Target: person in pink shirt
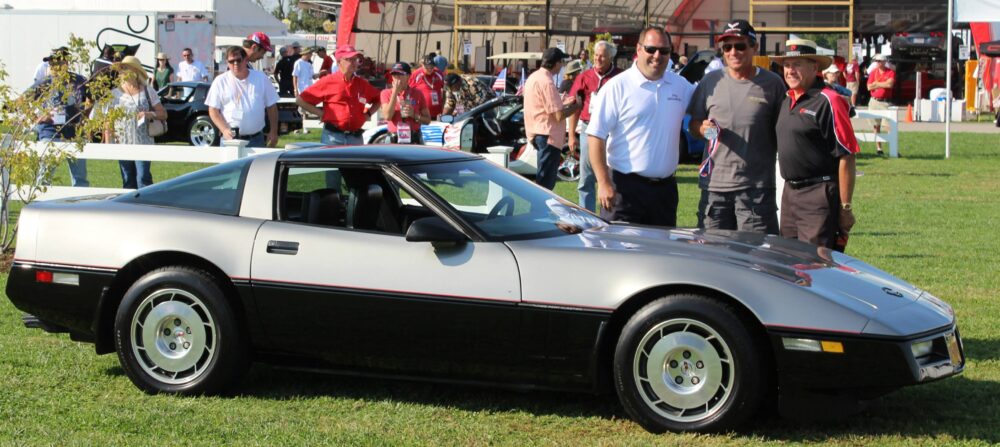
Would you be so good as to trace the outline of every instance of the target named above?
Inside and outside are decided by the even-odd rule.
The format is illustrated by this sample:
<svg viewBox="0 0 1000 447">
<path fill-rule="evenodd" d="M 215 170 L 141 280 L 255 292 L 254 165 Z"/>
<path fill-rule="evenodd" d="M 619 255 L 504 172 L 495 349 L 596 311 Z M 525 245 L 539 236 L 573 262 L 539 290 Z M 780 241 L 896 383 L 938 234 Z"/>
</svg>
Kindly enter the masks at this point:
<svg viewBox="0 0 1000 447">
<path fill-rule="evenodd" d="M 851 92 L 851 104 L 856 105 L 858 90 L 859 92 L 860 78 L 860 67 L 856 56 L 852 55 L 849 61 L 846 65 L 843 73 L 847 87 Z"/>
<path fill-rule="evenodd" d="M 409 80 L 409 86 L 422 94 L 430 112 L 432 118 L 436 118 L 442 113 L 444 102 L 443 90 L 444 86 L 444 77 L 437 69 L 431 56 L 426 56 L 422 63 L 422 68 L 413 73 Z"/>
<path fill-rule="evenodd" d="M 386 120 L 391 142 L 402 144 L 423 144 L 420 128 L 421 124 L 429 124 L 431 120 L 429 111 L 422 94 L 408 85 L 409 78 L 411 74 L 411 67 L 406 62 L 398 62 L 391 67 L 390 72 L 392 78 L 391 87 L 381 91 L 380 97 L 381 111 Z"/>
<path fill-rule="evenodd" d="M 550 190 L 555 187 L 557 170 L 560 162 L 562 148 L 566 139 L 566 118 L 580 108 L 576 97 L 571 97 L 564 103 L 554 82 L 554 77 L 561 69 L 568 55 L 558 48 L 549 48 L 543 52 L 541 69 L 534 71 L 526 80 L 524 91 L 524 116 L 526 136 L 537 150 L 537 166 L 536 183 Z"/>
</svg>

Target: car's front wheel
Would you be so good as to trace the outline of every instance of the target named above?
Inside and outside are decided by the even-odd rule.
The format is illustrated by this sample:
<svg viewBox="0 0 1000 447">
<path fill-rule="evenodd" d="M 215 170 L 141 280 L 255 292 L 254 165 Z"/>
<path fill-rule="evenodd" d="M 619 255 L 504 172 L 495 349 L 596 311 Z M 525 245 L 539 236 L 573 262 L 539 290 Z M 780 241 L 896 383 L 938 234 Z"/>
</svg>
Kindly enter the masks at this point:
<svg viewBox="0 0 1000 447">
<path fill-rule="evenodd" d="M 734 428 L 756 412 L 767 393 L 766 356 L 757 340 L 731 306 L 704 296 L 681 294 L 659 299 L 648 304 L 631 317 L 624 327 L 617 344 L 613 366 L 616 391 L 627 413 L 647 430 L 658 433 L 666 431 L 720 431 Z"/>
<path fill-rule="evenodd" d="M 207 115 L 201 115 L 192 120 L 188 128 L 189 143 L 194 146 L 218 146 L 221 134 Z"/>
<path fill-rule="evenodd" d="M 217 393 L 236 382 L 248 367 L 248 348 L 234 312 L 218 282 L 207 272 L 186 267 L 173 266 L 158 269 L 144 275 L 127 290 L 116 314 L 114 334 L 117 353 L 124 371 L 136 386 L 149 393 L 204 394 Z"/>
</svg>

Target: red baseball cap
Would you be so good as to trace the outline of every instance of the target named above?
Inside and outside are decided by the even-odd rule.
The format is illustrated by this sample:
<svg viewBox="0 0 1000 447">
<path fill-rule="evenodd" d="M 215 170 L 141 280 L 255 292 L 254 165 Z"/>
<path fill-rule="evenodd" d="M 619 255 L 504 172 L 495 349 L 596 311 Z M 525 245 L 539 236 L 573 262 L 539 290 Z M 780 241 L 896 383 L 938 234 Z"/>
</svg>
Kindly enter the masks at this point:
<svg viewBox="0 0 1000 447">
<path fill-rule="evenodd" d="M 273 50 L 269 37 L 265 33 L 261 32 L 254 32 L 246 38 L 249 40 L 256 43 L 262 47 L 269 52 Z"/>
<path fill-rule="evenodd" d="M 353 46 L 346 44 L 338 46 L 334 54 L 334 55 L 337 60 L 344 58 L 352 58 L 361 53 Z"/>
</svg>

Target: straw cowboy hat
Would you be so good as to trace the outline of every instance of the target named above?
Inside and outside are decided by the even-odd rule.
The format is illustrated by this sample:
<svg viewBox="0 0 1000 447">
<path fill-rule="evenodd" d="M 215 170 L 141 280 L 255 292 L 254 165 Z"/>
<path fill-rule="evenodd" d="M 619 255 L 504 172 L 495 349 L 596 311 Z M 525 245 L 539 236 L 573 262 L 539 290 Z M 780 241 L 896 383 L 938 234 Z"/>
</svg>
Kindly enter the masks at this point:
<svg viewBox="0 0 1000 447">
<path fill-rule="evenodd" d="M 817 69 L 820 71 L 824 70 L 831 65 L 832 61 L 830 57 L 817 54 L 817 46 L 814 41 L 802 39 L 791 39 L 786 41 L 786 51 L 784 55 L 772 57 L 779 65 L 787 59 L 798 58 L 803 58 L 812 60 L 818 65 Z"/>
<path fill-rule="evenodd" d="M 133 56 L 127 56 L 122 59 L 119 65 L 120 68 L 129 70 L 133 72 L 138 75 L 140 81 L 145 81 L 147 78 L 147 74 L 141 63 L 137 57 Z"/>
<path fill-rule="evenodd" d="M 170 60 L 169 56 L 166 53 L 162 52 L 158 52 L 156 56 L 156 59 L 159 60 Z"/>
</svg>

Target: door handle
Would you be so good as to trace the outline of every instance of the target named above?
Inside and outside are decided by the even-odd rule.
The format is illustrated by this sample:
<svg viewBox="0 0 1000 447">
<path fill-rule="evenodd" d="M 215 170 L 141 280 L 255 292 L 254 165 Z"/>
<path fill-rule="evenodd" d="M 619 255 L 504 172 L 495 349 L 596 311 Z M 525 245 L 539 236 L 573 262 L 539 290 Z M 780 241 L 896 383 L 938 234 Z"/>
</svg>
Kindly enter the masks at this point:
<svg viewBox="0 0 1000 447">
<path fill-rule="evenodd" d="M 267 253 L 290 255 L 296 255 L 299 247 L 299 242 L 270 240 L 267 244 Z"/>
</svg>

